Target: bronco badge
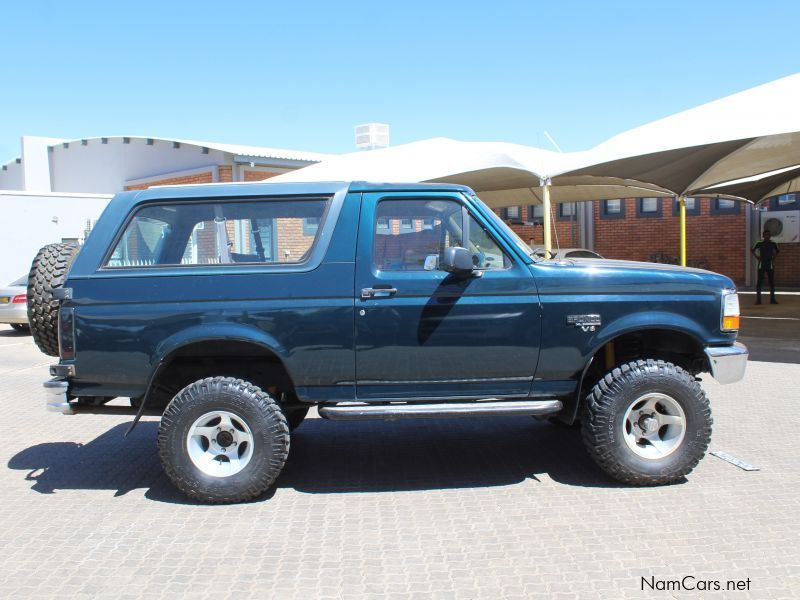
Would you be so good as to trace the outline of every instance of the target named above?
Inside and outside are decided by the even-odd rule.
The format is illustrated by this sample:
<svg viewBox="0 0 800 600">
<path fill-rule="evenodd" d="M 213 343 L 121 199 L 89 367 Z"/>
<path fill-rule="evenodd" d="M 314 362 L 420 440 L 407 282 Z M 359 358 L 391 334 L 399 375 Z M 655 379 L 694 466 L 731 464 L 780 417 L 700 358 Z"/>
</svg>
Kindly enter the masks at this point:
<svg viewBox="0 0 800 600">
<path fill-rule="evenodd" d="M 601 317 L 597 314 L 590 314 L 588 315 L 568 315 L 566 319 L 567 325 L 572 325 L 580 328 L 585 332 L 592 332 L 601 326 Z"/>
</svg>

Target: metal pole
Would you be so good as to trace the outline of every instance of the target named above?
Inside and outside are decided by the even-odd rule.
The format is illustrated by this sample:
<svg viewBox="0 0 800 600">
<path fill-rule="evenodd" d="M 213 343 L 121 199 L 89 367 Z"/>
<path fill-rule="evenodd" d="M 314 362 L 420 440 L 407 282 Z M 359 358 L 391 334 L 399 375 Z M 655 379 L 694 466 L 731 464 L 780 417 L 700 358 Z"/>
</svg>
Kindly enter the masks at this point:
<svg viewBox="0 0 800 600">
<path fill-rule="evenodd" d="M 682 194 L 678 199 L 679 203 L 680 229 L 680 262 L 681 266 L 686 266 L 687 262 L 686 249 L 686 209 L 685 198 Z"/>
<path fill-rule="evenodd" d="M 746 213 L 745 226 L 745 245 L 744 249 L 745 255 L 745 285 L 748 287 L 752 285 L 752 277 L 751 273 L 752 269 L 752 257 L 750 249 L 752 248 L 752 227 L 753 217 L 757 215 L 757 212 L 754 216 L 754 205 L 746 205 L 745 209 Z"/>
<path fill-rule="evenodd" d="M 551 181 L 549 178 L 545 179 L 544 178 L 539 181 L 542 188 L 543 222 L 543 241 L 545 253 L 545 257 L 549 258 L 552 247 L 551 238 L 551 213 L 550 190 Z"/>
</svg>

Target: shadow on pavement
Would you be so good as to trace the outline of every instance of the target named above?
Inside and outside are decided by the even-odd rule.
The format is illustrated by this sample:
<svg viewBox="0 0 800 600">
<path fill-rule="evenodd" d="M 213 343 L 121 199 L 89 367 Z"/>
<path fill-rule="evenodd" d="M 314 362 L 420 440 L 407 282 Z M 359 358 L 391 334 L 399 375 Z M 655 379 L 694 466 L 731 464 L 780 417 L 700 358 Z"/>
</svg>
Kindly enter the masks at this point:
<svg viewBox="0 0 800 600">
<path fill-rule="evenodd" d="M 9 326 L 8 329 L 4 329 L 0 330 L 0 338 L 21 338 L 30 337 L 31 335 L 29 330 L 22 331 L 18 331 L 14 329 Z"/>
<path fill-rule="evenodd" d="M 380 492 L 485 487 L 512 485 L 545 474 L 561 484 L 594 487 L 623 487 L 602 473 L 583 450 L 579 429 L 565 428 L 527 418 L 494 418 L 451 421 L 369 422 L 331 422 L 320 419 L 308 419 L 293 433 L 289 458 L 275 488 L 291 488 L 304 493 Z M 115 495 L 122 495 L 134 489 L 146 488 L 146 497 L 162 502 L 191 503 L 175 489 L 161 469 L 156 449 L 157 422 L 142 422 L 127 440 L 122 437 L 129 424 L 120 424 L 85 445 L 68 442 L 58 442 L 35 445 L 19 452 L 8 463 L 9 468 L 27 472 L 25 476 L 34 491 L 44 494 L 71 489 L 115 491 Z M 271 497 L 273 491 L 260 500 Z"/>
</svg>

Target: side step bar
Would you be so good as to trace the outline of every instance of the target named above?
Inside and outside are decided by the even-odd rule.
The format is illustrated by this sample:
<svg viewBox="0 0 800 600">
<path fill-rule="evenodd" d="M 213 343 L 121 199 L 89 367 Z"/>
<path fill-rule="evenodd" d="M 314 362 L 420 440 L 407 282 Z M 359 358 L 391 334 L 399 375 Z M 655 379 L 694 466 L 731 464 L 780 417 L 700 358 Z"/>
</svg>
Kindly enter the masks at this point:
<svg viewBox="0 0 800 600">
<path fill-rule="evenodd" d="M 556 413 L 562 409 L 562 403 L 558 400 L 532 401 L 525 400 L 507 401 L 492 400 L 477 402 L 452 402 L 432 404 L 384 404 L 380 405 L 356 404 L 322 405 L 318 406 L 318 412 L 321 417 L 332 420 L 360 420 L 377 419 L 386 420 L 424 418 L 476 417 L 491 416 L 532 415 L 538 416 Z"/>
</svg>

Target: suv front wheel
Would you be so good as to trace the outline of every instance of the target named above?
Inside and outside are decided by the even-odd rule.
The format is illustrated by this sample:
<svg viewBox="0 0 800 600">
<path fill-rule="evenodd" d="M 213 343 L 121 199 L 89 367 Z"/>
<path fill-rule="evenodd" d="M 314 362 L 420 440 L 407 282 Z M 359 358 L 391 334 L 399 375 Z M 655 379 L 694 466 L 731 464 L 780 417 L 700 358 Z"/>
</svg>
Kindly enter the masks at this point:
<svg viewBox="0 0 800 600">
<path fill-rule="evenodd" d="M 640 360 L 622 365 L 608 373 L 594 386 L 586 400 L 586 413 L 582 422 L 583 438 L 587 450 L 597 464 L 607 473 L 619 481 L 635 485 L 656 485 L 676 482 L 692 471 L 705 454 L 710 441 L 712 421 L 708 398 L 693 376 L 681 368 L 661 360 Z"/>
<path fill-rule="evenodd" d="M 253 500 L 265 492 L 279 475 L 288 456 L 290 439 L 287 420 L 278 403 L 268 394 L 249 382 L 229 377 L 214 377 L 197 381 L 184 388 L 171 401 L 163 414 L 158 434 L 159 453 L 165 472 L 177 487 L 189 497 L 207 503 L 233 503 Z"/>
</svg>

